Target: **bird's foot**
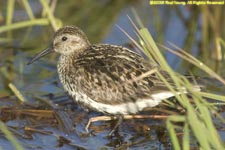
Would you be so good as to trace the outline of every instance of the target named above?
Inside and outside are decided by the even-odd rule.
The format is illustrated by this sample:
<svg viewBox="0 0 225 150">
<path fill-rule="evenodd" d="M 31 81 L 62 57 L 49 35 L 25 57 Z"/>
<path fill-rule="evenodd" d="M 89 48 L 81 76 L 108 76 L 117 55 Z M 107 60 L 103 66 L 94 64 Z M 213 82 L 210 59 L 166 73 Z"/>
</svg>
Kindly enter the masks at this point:
<svg viewBox="0 0 225 150">
<path fill-rule="evenodd" d="M 116 130 L 116 128 L 117 130 L 119 126 L 122 122 L 124 118 L 124 116 L 122 115 L 117 115 L 119 116 L 115 116 L 117 117 L 117 121 L 113 128 L 110 132 L 108 136 L 112 136 L 112 135 Z"/>
<path fill-rule="evenodd" d="M 89 130 L 88 130 L 91 124 L 91 123 L 99 121 L 106 121 L 117 120 L 116 124 L 115 125 L 111 131 L 110 130 L 109 136 L 111 136 L 115 131 L 121 123 L 123 120 L 124 119 L 165 119 L 169 116 L 167 115 L 118 115 L 116 116 L 99 116 L 90 118 L 85 128 L 86 132 L 90 133 L 89 132 Z"/>
<path fill-rule="evenodd" d="M 102 116 L 94 117 L 90 118 L 85 128 L 86 132 L 90 133 L 89 132 L 89 129 L 90 125 L 94 122 L 101 121 L 105 121 L 118 120 L 112 130 L 110 131 L 109 136 L 111 136 L 115 131 L 121 123 L 123 119 L 123 115 L 119 115 L 115 116 Z"/>
<path fill-rule="evenodd" d="M 93 122 L 102 121 L 106 121 L 115 120 L 116 118 L 117 117 L 107 116 L 96 116 L 98 117 L 94 117 L 90 118 L 85 128 L 86 132 L 89 132 L 89 130 L 88 130 L 90 126 Z"/>
</svg>

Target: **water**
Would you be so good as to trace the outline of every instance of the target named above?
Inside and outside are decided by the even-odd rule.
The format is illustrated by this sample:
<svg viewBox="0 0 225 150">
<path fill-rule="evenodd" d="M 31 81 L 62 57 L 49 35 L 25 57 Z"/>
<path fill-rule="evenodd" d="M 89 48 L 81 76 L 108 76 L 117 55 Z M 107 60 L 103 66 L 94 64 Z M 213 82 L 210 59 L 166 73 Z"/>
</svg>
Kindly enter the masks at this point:
<svg viewBox="0 0 225 150">
<path fill-rule="evenodd" d="M 59 109 L 58 113 L 66 112 L 70 115 L 64 117 L 66 121 L 74 123 L 75 131 L 68 134 L 59 129 L 54 119 L 50 119 L 18 115 L 11 118 L 2 116 L 13 132 L 18 132 L 16 137 L 26 149 L 92 149 L 129 149 L 133 150 L 144 149 L 172 149 L 164 121 L 154 120 L 129 120 L 124 122 L 115 136 L 111 138 L 107 137 L 111 127 L 111 122 L 99 122 L 93 123 L 90 130 L 95 130 L 95 135 L 88 135 L 84 129 L 89 117 L 101 115 L 93 111 L 88 113 L 72 102 L 66 95 L 59 82 L 56 70 L 57 55 L 49 56 L 44 58 L 30 66 L 26 65 L 27 61 L 36 53 L 47 47 L 52 39 L 53 31 L 47 27 L 37 27 L 22 29 L 13 32 L 14 41 L 9 44 L 2 44 L 1 51 L 1 65 L 0 104 L 1 108 L 8 106 L 17 106 L 17 109 L 52 109 L 52 107 Z M 118 25 L 128 32 L 134 39 L 138 39 L 127 16 L 133 17 L 132 9 L 136 10 L 144 24 L 150 31 L 157 42 L 169 46 L 168 41 L 173 43 L 182 48 L 186 48 L 190 47 L 191 53 L 197 57 L 201 58 L 199 44 L 201 37 L 200 28 L 197 28 L 193 36 L 197 38 L 192 42 L 187 42 L 190 30 L 186 27 L 185 22 L 180 19 L 178 13 L 179 12 L 183 15 L 184 19 L 188 19 L 192 14 L 190 8 L 182 6 L 175 9 L 164 6 L 155 7 L 149 6 L 147 1 L 101 1 L 100 3 L 84 1 L 69 2 L 60 1 L 56 9 L 56 15 L 63 20 L 65 25 L 71 24 L 80 26 L 87 34 L 90 39 L 93 43 L 107 43 L 119 45 L 130 45 L 130 40 L 115 26 Z M 167 59 L 172 68 L 182 73 L 186 73 L 190 71 L 197 75 L 204 76 L 204 74 L 190 64 L 185 68 L 182 60 L 170 53 L 164 52 Z M 30 105 L 20 105 L 7 86 L 11 82 L 16 85 L 25 97 L 30 101 Z M 2 136 L 0 139 L 0 148 L 5 149 L 13 149 L 13 145 Z M 215 85 L 209 82 L 208 85 L 211 90 L 223 95 L 224 87 L 218 87 L 219 83 Z M 215 61 L 210 61 L 203 60 L 212 67 L 218 67 L 218 70 L 224 70 L 224 62 L 217 66 Z M 18 9 L 15 13 L 16 18 L 26 19 L 27 17 L 23 10 Z M 39 13 L 41 8 L 39 3 L 30 1 L 35 10 L 35 14 Z M 24 126 L 31 127 L 35 131 L 24 131 Z M 64 140 L 60 139 L 59 135 L 65 138 Z M 220 133 L 224 137 L 224 131 Z M 60 104 L 56 107 L 54 103 Z M 40 97 L 45 99 L 40 100 Z M 224 71 L 220 73 L 224 74 Z"/>
</svg>

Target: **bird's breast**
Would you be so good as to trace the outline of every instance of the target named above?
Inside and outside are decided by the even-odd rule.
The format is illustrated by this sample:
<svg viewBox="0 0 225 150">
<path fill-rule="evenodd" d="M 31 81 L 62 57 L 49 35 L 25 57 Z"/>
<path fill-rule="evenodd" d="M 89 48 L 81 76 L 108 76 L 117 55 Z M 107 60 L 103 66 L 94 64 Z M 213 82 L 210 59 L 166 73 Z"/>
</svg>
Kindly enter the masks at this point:
<svg viewBox="0 0 225 150">
<path fill-rule="evenodd" d="M 77 84 L 75 70 L 76 68 L 71 66 L 72 64 L 70 60 L 72 58 L 68 58 L 64 56 L 61 56 L 59 59 L 57 66 L 57 67 L 59 78 L 64 88 L 69 94 L 69 95 L 73 96 L 77 91 Z"/>
</svg>

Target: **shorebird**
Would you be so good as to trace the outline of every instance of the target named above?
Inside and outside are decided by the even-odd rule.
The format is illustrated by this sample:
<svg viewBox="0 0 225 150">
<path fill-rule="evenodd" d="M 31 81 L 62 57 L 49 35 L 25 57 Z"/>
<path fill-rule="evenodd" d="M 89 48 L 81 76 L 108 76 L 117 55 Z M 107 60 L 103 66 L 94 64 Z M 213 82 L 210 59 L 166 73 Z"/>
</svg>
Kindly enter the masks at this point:
<svg viewBox="0 0 225 150">
<path fill-rule="evenodd" d="M 75 26 L 65 26 L 56 31 L 51 46 L 34 57 L 28 64 L 30 64 L 42 57 L 50 53 L 55 52 L 59 53 L 60 55 L 57 66 L 59 78 L 64 88 L 75 101 L 83 107 L 109 115 L 118 116 L 118 122 L 110 134 L 111 135 L 121 122 L 124 115 L 131 114 L 135 114 L 147 107 L 153 107 L 159 104 L 163 100 L 174 96 L 174 93 L 170 91 L 157 74 L 158 71 L 169 83 L 173 84 L 172 80 L 166 71 L 162 70 L 157 64 L 147 61 L 143 57 L 124 47 L 120 46 L 105 44 L 91 44 L 86 35 L 81 29 Z M 144 77 L 140 78 L 144 73 Z"/>
</svg>

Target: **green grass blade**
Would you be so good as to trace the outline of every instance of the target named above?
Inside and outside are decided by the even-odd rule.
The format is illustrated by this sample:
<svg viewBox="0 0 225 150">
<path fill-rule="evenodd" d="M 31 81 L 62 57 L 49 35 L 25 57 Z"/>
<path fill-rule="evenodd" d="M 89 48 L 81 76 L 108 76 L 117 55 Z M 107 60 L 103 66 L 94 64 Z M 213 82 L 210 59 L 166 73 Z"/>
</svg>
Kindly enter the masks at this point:
<svg viewBox="0 0 225 150">
<path fill-rule="evenodd" d="M 47 25 L 49 24 L 49 20 L 45 18 L 43 19 L 38 19 L 26 21 L 23 21 L 15 23 L 9 25 L 1 26 L 0 29 L 0 33 L 5 32 L 11 30 L 22 28 L 36 25 Z"/>
<path fill-rule="evenodd" d="M 33 14 L 32 10 L 27 0 L 22 0 L 23 3 L 26 11 L 28 15 L 31 20 L 35 19 L 34 15 Z"/>
<path fill-rule="evenodd" d="M 166 124 L 167 129 L 171 138 L 171 142 L 173 143 L 173 149 L 176 150 L 180 150 L 181 149 L 179 143 L 178 138 L 177 138 L 175 129 L 173 125 L 170 121 L 171 120 L 167 119 Z"/>
<path fill-rule="evenodd" d="M 204 135 L 208 133 L 206 128 L 200 121 L 196 115 L 195 111 L 192 106 L 188 106 L 187 115 L 187 121 L 188 121 L 194 135 L 199 143 L 200 146 L 204 149 L 211 149 L 209 144 L 207 136 Z"/>
<path fill-rule="evenodd" d="M 26 99 L 18 89 L 19 88 L 15 88 L 17 87 L 13 84 L 11 83 L 9 83 L 8 87 L 9 85 L 9 87 L 16 96 L 21 102 L 23 102 L 28 101 Z"/>
<path fill-rule="evenodd" d="M 190 150 L 190 140 L 189 127 L 188 123 L 185 123 L 184 126 L 184 130 L 182 142 L 182 146 L 183 148 L 181 149 L 186 150 Z"/>
<path fill-rule="evenodd" d="M 219 101 L 225 102 L 225 96 L 215 94 L 204 92 L 199 92 L 199 96 L 200 95 L 207 98 L 213 99 Z"/>
<path fill-rule="evenodd" d="M 176 134 L 175 125 L 174 127 L 173 122 L 184 122 L 185 120 L 186 119 L 182 116 L 169 116 L 167 120 L 166 119 L 166 124 L 169 134 L 171 138 L 171 140 L 173 144 L 173 149 L 178 150 L 180 150 L 181 149 L 179 140 Z"/>
<path fill-rule="evenodd" d="M 5 135 L 8 140 L 12 143 L 16 150 L 23 150 L 23 148 L 13 135 L 8 129 L 2 121 L 0 121 L 0 129 Z"/>
<path fill-rule="evenodd" d="M 13 16 L 14 10 L 15 0 L 8 0 L 7 7 L 7 12 L 6 21 L 6 25 L 8 25 L 12 23 Z"/>
<path fill-rule="evenodd" d="M 40 0 L 41 4 L 42 4 L 43 8 L 46 12 L 49 20 L 55 32 L 60 26 L 57 24 L 57 19 L 54 17 L 53 12 L 52 12 L 50 7 L 49 6 L 47 1 L 45 0 Z"/>
</svg>

